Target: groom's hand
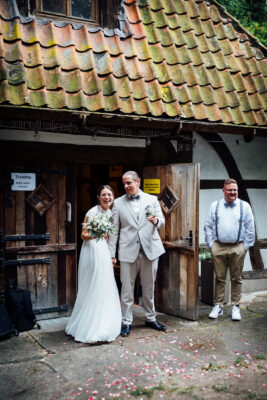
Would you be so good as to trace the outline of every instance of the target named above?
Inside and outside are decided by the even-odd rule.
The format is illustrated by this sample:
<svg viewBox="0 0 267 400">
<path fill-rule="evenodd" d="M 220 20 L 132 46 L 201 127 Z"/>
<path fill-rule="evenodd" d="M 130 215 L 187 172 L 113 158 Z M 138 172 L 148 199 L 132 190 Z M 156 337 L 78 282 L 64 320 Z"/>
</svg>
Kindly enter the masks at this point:
<svg viewBox="0 0 267 400">
<path fill-rule="evenodd" d="M 156 226 L 157 225 L 159 220 L 158 219 L 156 216 L 149 216 L 151 217 L 147 217 L 147 220 L 152 223 L 152 224 Z"/>
<path fill-rule="evenodd" d="M 116 258 L 112 258 L 113 267 L 114 266 L 115 266 L 117 262 Z"/>
</svg>

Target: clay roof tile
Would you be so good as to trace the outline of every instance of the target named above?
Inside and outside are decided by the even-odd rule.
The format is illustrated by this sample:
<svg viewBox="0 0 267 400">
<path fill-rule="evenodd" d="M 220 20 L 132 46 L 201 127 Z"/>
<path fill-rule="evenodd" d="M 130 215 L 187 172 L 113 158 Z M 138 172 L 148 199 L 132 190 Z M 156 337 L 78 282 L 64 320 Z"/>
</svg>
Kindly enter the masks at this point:
<svg viewBox="0 0 267 400">
<path fill-rule="evenodd" d="M 145 30 L 148 43 L 153 44 L 159 42 L 159 36 L 158 31 L 155 27 L 154 23 L 153 23 L 149 25 L 144 25 Z"/>
<path fill-rule="evenodd" d="M 46 105 L 47 105 L 47 91 L 43 88 L 42 88 L 38 90 L 32 90 L 28 89 L 27 92 L 27 103 L 38 107 L 42 107 Z"/>
<path fill-rule="evenodd" d="M 84 107 L 84 96 L 83 96 L 81 91 L 80 91 L 76 93 L 66 93 L 66 97 L 65 95 L 66 101 L 66 106 L 70 109 L 76 110 Z"/>
<path fill-rule="evenodd" d="M 109 96 L 105 96 L 103 97 L 104 103 L 104 107 L 105 111 L 109 111 L 110 112 L 119 110 L 120 106 L 120 102 L 117 93 L 113 93 L 113 94 Z"/>
<path fill-rule="evenodd" d="M 130 24 L 131 32 L 132 33 L 134 38 L 136 39 L 140 39 L 145 37 L 146 35 L 146 31 L 142 22 L 141 21 L 134 24 Z"/>
<path fill-rule="evenodd" d="M 145 80 L 145 81 L 149 81 L 155 78 L 156 78 L 156 73 L 154 67 L 154 65 L 151 59 L 148 60 L 140 61 L 139 65 L 140 69 L 140 76 L 143 76 Z"/>
<path fill-rule="evenodd" d="M 185 40 L 183 32 L 181 28 L 177 28 L 175 29 L 170 29 L 169 32 L 172 39 L 172 41 L 175 45 L 180 46 L 184 45 L 186 44 L 186 40 Z"/>
<path fill-rule="evenodd" d="M 200 16 L 202 20 L 206 20 L 210 18 L 210 15 L 209 8 L 206 3 L 205 1 L 198 3 L 198 8 Z"/>
<path fill-rule="evenodd" d="M 119 55 L 115 57 L 113 57 L 111 58 L 112 68 L 114 76 L 120 78 L 127 75 L 127 73 L 124 56 L 123 55 Z"/>
<path fill-rule="evenodd" d="M 139 78 L 143 76 L 142 74 L 141 65 L 142 65 L 137 58 L 138 57 L 135 57 L 131 58 L 126 58 L 125 61 L 126 70 L 129 77 L 129 78 L 134 80 Z"/>
<path fill-rule="evenodd" d="M 52 90 L 54 91 L 47 90 L 47 104 L 49 108 L 58 109 L 62 108 L 66 106 L 65 93 L 66 92 L 62 89 L 58 89 L 60 90 Z"/>
<path fill-rule="evenodd" d="M 164 10 L 158 10 L 156 11 L 152 11 L 152 15 L 154 23 L 157 28 L 163 28 L 167 26 L 168 24 L 166 15 Z"/>
<path fill-rule="evenodd" d="M 216 23 L 221 22 L 221 16 L 219 12 L 217 7 L 213 4 L 212 5 L 211 4 L 209 8 L 210 14 L 210 16 L 213 22 Z"/>
<path fill-rule="evenodd" d="M 97 70 L 98 75 L 104 75 L 108 74 L 112 72 L 112 66 L 111 59 L 108 53 L 106 52 L 102 52 L 104 53 L 94 53 L 94 57 L 96 72 Z"/>
<path fill-rule="evenodd" d="M 132 99 L 129 97 L 125 98 L 120 98 L 120 103 L 121 111 L 126 114 L 131 114 L 135 112 L 133 105 Z"/>
<path fill-rule="evenodd" d="M 158 33 L 160 41 L 162 46 L 171 46 L 169 45 L 173 44 L 172 36 L 171 32 L 168 27 L 164 27 L 166 28 L 162 28 L 158 29 Z"/>
<path fill-rule="evenodd" d="M 119 97 L 122 98 L 129 98 L 130 94 L 131 96 L 131 91 L 130 82 L 128 78 L 129 77 L 124 76 L 124 77 L 117 79 L 116 80 L 116 87 L 118 94 Z"/>
<path fill-rule="evenodd" d="M 90 111 L 98 111 L 104 108 L 104 99 L 101 93 L 99 91 L 98 93 L 91 95 L 87 96 L 84 96 L 84 104 L 86 108 Z"/>
<path fill-rule="evenodd" d="M 170 117 L 174 117 L 180 115 L 181 115 L 182 112 L 180 107 L 178 103 L 174 101 L 175 102 L 169 103 L 165 103 L 165 110 L 166 114 Z"/>
<path fill-rule="evenodd" d="M 205 109 L 207 113 L 208 118 L 209 120 L 214 122 L 218 121 L 222 121 L 222 116 L 219 109 L 217 104 L 210 104 L 212 105 L 208 105 Z"/>
<path fill-rule="evenodd" d="M 151 58 L 148 44 L 146 40 L 147 39 L 141 39 L 139 40 L 135 40 L 134 42 L 136 50 L 136 54 L 137 54 L 139 60 L 146 60 L 150 58 Z"/>
<path fill-rule="evenodd" d="M 159 82 L 164 83 L 169 81 L 170 79 L 168 68 L 168 67 L 165 61 L 162 61 L 164 62 L 158 64 L 154 64 L 154 66 L 157 79 L 158 77 Z"/>
<path fill-rule="evenodd" d="M 167 15 L 168 14 L 172 14 L 176 12 L 175 1 L 173 0 L 161 0 L 161 4 L 162 4 Z"/>
<path fill-rule="evenodd" d="M 150 103 L 151 111 L 152 115 L 155 116 L 161 116 L 164 112 L 163 104 L 161 100 L 157 100 L 159 101 L 152 102 Z"/>
<path fill-rule="evenodd" d="M 259 94 L 263 94 L 267 92 L 267 86 L 265 82 L 264 77 L 260 74 L 253 77 L 253 78 L 256 89 L 257 90 Z M 245 81 L 247 80 L 245 77 Z"/>
<path fill-rule="evenodd" d="M 62 84 L 66 92 L 75 93 L 73 92 L 78 92 L 82 87 L 82 72 L 78 69 L 74 69 L 76 70 L 68 71 L 62 71 Z"/>
<path fill-rule="evenodd" d="M 200 36 L 198 35 L 203 35 L 204 33 L 204 29 L 202 25 L 202 21 L 201 21 L 200 17 L 197 17 L 193 19 L 192 18 L 191 22 L 193 30 L 195 34 L 195 35 Z"/>
<path fill-rule="evenodd" d="M 190 17 L 190 18 L 194 18 L 201 15 L 198 8 L 194 0 L 187 0 L 186 4 L 186 8 L 188 13 Z"/>
<path fill-rule="evenodd" d="M 126 9 L 127 17 L 130 23 L 134 24 L 140 21 L 141 21 L 141 17 L 142 13 L 141 10 L 142 10 L 141 8 L 139 12 L 139 9 L 136 2 L 129 4 L 125 4 Z M 146 7 L 145 9 L 147 9 Z"/>
<path fill-rule="evenodd" d="M 231 113 L 233 121 L 233 123 L 239 125 L 244 124 L 244 119 L 241 111 L 239 107 L 237 106 L 238 107 L 230 108 L 229 110 Z"/>
<path fill-rule="evenodd" d="M 150 104 L 147 98 L 140 100 L 136 100 L 135 103 L 136 113 L 139 115 L 146 115 L 150 113 Z"/>
<path fill-rule="evenodd" d="M 159 42 L 158 43 L 152 44 L 150 44 L 149 48 L 151 57 L 153 61 L 153 62 L 157 63 L 162 62 L 165 57 L 164 54 L 164 49 Z"/>
<path fill-rule="evenodd" d="M 39 89 L 45 86 L 45 79 L 43 66 L 36 66 L 38 67 L 31 68 L 25 67 L 25 80 L 28 88 L 33 89 Z"/>
<path fill-rule="evenodd" d="M 146 88 L 144 83 L 143 78 L 139 78 L 139 79 L 131 81 L 132 95 L 134 99 L 143 99 L 147 97 L 147 93 Z"/>
<path fill-rule="evenodd" d="M 178 28 L 182 28 L 181 27 L 179 20 L 179 15 L 178 17 L 177 13 L 173 13 L 175 14 L 168 15 L 168 24 L 169 28 L 174 30 Z"/>
</svg>

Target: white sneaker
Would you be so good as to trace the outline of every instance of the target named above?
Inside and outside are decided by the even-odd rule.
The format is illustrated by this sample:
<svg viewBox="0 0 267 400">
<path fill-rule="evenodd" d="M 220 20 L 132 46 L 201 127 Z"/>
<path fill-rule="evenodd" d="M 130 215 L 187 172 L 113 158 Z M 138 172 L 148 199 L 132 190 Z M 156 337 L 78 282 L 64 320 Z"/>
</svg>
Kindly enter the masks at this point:
<svg viewBox="0 0 267 400">
<path fill-rule="evenodd" d="M 223 315 L 223 308 L 218 304 L 216 304 L 213 308 L 209 315 L 209 318 L 214 319 L 218 318 L 218 317 Z"/>
<path fill-rule="evenodd" d="M 240 321 L 241 320 L 241 316 L 240 309 L 238 306 L 233 306 L 232 311 L 232 320 L 236 321 Z"/>
</svg>

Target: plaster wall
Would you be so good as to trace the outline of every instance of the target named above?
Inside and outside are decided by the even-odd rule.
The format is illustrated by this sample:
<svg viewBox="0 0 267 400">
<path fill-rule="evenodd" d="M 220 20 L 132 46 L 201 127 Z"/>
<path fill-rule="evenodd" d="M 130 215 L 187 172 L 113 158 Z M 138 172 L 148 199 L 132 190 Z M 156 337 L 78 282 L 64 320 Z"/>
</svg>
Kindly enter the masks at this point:
<svg viewBox="0 0 267 400">
<path fill-rule="evenodd" d="M 266 149 L 267 151 L 267 139 L 260 137 L 255 137 L 253 141 L 249 143 L 245 142 L 242 136 L 234 135 L 221 135 L 222 139 L 225 141 L 237 164 L 240 172 L 243 178 L 249 180 L 266 180 L 267 172 Z M 219 180 L 227 178 L 228 174 L 222 162 L 217 154 L 210 145 L 197 134 L 194 134 L 195 141 L 193 155 L 193 163 L 200 163 L 200 179 L 208 179 Z M 255 220 L 257 234 L 259 239 L 267 238 L 267 189 L 249 189 L 248 194 L 250 198 Z M 203 229 L 207 212 L 211 202 L 216 200 L 222 197 L 222 191 L 219 189 L 214 189 L 210 190 L 200 190 L 200 197 L 199 224 L 199 243 L 205 242 Z M 261 254 L 264 262 L 264 268 L 267 268 L 267 250 L 261 250 Z M 244 270 L 252 270 L 248 253 L 244 265 Z"/>
</svg>

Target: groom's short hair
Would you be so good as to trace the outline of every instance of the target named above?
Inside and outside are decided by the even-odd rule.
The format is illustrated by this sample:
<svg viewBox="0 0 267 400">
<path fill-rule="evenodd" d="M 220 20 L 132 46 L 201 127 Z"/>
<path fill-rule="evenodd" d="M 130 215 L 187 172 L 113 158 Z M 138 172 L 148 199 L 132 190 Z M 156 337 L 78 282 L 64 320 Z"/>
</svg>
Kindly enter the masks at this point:
<svg viewBox="0 0 267 400">
<path fill-rule="evenodd" d="M 122 178 L 125 176 L 129 175 L 132 176 L 133 179 L 136 180 L 141 180 L 141 179 L 137 173 L 138 172 L 132 171 L 129 171 L 125 172 L 122 176 Z"/>
</svg>

